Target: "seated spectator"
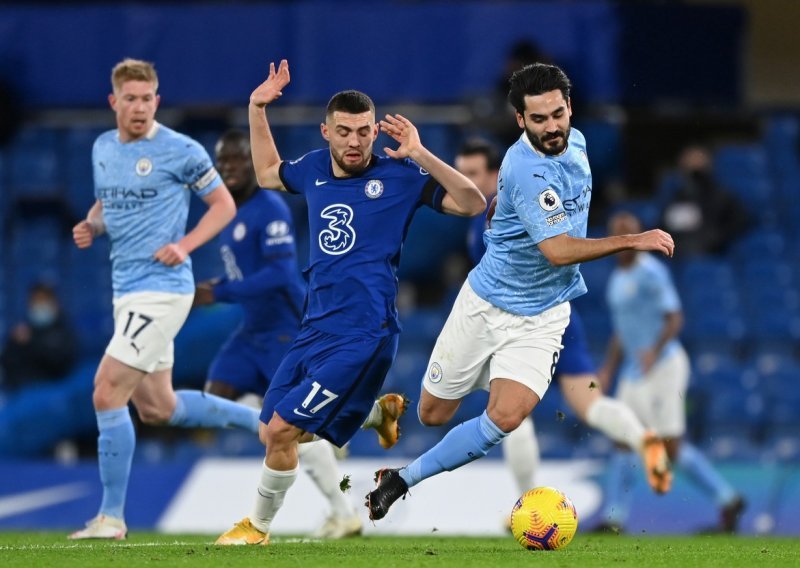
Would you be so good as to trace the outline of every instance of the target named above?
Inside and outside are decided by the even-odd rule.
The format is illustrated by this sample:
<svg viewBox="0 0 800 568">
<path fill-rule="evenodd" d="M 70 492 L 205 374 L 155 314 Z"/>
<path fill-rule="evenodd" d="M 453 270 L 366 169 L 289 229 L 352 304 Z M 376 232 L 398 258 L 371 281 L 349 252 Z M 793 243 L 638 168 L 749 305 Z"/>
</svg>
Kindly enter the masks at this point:
<svg viewBox="0 0 800 568">
<path fill-rule="evenodd" d="M 737 198 L 717 183 L 713 176 L 711 154 L 705 146 L 693 145 L 682 150 L 678 162 L 679 183 L 666 200 L 661 211 L 659 227 L 670 233 L 675 241 L 675 256 L 686 256 L 724 253 L 732 242 L 747 231 L 751 223 L 748 213 Z"/>
<path fill-rule="evenodd" d="M 53 288 L 46 284 L 39 283 L 30 288 L 28 298 L 28 311 L 26 321 L 17 324 L 10 332 L 0 358 L 3 374 L 2 388 L 10 392 L 37 381 L 54 381 L 65 377 L 74 367 L 77 357 L 77 347 L 76 336 L 63 315 L 60 304 Z"/>
</svg>

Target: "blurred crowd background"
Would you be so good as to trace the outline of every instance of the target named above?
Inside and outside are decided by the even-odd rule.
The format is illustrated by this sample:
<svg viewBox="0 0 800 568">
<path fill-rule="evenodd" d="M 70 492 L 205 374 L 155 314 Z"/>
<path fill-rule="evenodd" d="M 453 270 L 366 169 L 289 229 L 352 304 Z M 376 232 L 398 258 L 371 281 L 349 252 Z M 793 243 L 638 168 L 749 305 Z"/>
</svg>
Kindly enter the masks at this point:
<svg viewBox="0 0 800 568">
<path fill-rule="evenodd" d="M 795 33 L 800 4 L 792 0 L 488 2 L 405 1 L 175 2 L 26 4 L 0 6 L 0 334 L 4 347 L 0 380 L 0 456 L 73 459 L 95 456 L 96 426 L 91 404 L 91 381 L 96 364 L 112 332 L 110 272 L 107 240 L 80 252 L 71 243 L 71 226 L 84 216 L 94 199 L 90 155 L 95 136 L 115 125 L 106 101 L 111 67 L 126 55 L 153 61 L 160 75 L 160 122 L 195 137 L 210 151 L 225 129 L 246 126 L 248 93 L 265 77 L 269 60 L 289 59 L 293 80 L 270 114 L 281 156 L 292 159 L 325 144 L 318 133 L 325 103 L 335 91 L 352 87 L 371 94 L 382 112 L 402 112 L 418 124 L 424 145 L 449 162 L 465 138 L 480 135 L 505 149 L 520 134 L 505 98 L 507 75 L 524 63 L 543 59 L 561 65 L 573 80 L 573 125 L 585 134 L 594 177 L 590 235 L 605 235 L 607 215 L 622 209 L 636 212 L 647 227 L 661 226 L 677 236 L 677 256 L 667 262 L 681 294 L 687 321 L 682 337 L 694 364 L 688 407 L 691 439 L 716 459 L 800 461 L 800 293 L 800 248 L 797 244 L 800 201 L 800 54 Z M 400 304 L 404 328 L 398 357 L 386 387 L 416 398 L 431 348 L 470 264 L 466 252 L 467 221 L 420 210 L 410 229 L 402 260 Z M 208 362 L 239 317 L 234 307 L 196 309 L 176 341 L 175 386 L 203 387 Z M 258 442 L 243 434 L 140 429 L 139 453 L 144 460 L 180 459 L 190 455 L 261 453 Z M 534 414 L 544 457 L 604 456 L 611 443 L 579 425 L 566 409 L 557 389 L 552 389 Z M 590 294 L 577 301 L 598 365 L 611 332 L 604 293 L 613 258 L 582 266 Z M 416 455 L 442 436 L 441 428 L 421 428 L 410 412 L 397 452 Z M 193 253 L 196 281 L 223 273 L 214 242 Z M 288 198 L 298 224 L 300 260 L 308 257 L 304 203 Z M 350 448 L 356 456 L 378 451 L 371 437 L 357 436 Z M 477 413 L 485 401 L 477 394 L 459 411 L 466 417 Z M 196 202 L 189 223 L 196 221 L 203 206 Z M 382 135 L 375 148 L 390 144 Z"/>
</svg>

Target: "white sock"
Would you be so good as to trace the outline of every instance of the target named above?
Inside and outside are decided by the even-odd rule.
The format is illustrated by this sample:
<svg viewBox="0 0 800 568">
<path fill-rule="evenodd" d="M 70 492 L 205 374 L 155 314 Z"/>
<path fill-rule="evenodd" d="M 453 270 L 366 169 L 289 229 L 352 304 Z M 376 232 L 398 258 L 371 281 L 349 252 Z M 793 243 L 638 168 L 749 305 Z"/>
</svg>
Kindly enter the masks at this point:
<svg viewBox="0 0 800 568">
<path fill-rule="evenodd" d="M 355 515 L 355 510 L 340 488 L 341 475 L 339 471 L 333 447 L 330 443 L 324 440 L 299 444 L 300 465 L 313 481 L 329 502 L 333 516 L 339 518 L 351 517 Z"/>
<path fill-rule="evenodd" d="M 362 429 L 366 429 L 378 426 L 382 423 L 383 419 L 383 415 L 382 410 L 379 404 L 378 400 L 375 400 L 369 414 L 366 419 L 363 423 L 361 427 Z"/>
<path fill-rule="evenodd" d="M 277 471 L 271 469 L 264 463 L 257 493 L 257 497 L 253 513 L 250 518 L 252 525 L 265 533 L 269 533 L 271 523 L 283 503 L 286 493 L 296 479 L 299 467 L 288 471 Z"/>
<path fill-rule="evenodd" d="M 597 399 L 586 411 L 586 423 L 600 431 L 614 441 L 625 445 L 637 452 L 641 452 L 645 432 L 645 428 L 630 408 L 620 401 L 605 396 Z"/>
<path fill-rule="evenodd" d="M 539 466 L 540 458 L 538 443 L 535 434 L 533 421 L 530 416 L 525 418 L 518 428 L 510 433 L 503 441 L 502 445 L 504 458 L 516 481 L 520 494 L 533 488 L 534 475 Z"/>
</svg>

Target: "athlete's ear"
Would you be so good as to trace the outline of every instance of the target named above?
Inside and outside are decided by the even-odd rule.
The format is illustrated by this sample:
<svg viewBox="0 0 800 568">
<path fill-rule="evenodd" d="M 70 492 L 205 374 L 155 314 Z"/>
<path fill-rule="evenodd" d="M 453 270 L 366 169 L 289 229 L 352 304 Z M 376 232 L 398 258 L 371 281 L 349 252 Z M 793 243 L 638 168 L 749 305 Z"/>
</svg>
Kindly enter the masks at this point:
<svg viewBox="0 0 800 568">
<path fill-rule="evenodd" d="M 329 133 L 328 129 L 327 124 L 323 122 L 323 123 L 320 124 L 320 129 L 322 137 L 327 141 L 330 142 Z"/>
<path fill-rule="evenodd" d="M 571 99 L 572 98 L 568 98 L 566 102 L 567 103 L 568 115 L 569 116 L 571 117 L 572 116 Z"/>
<path fill-rule="evenodd" d="M 518 125 L 520 128 L 524 129 L 525 127 L 524 117 L 520 113 L 515 111 L 515 113 Z"/>
<path fill-rule="evenodd" d="M 116 107 L 115 109 L 117 98 L 116 100 L 116 96 L 112 93 L 108 95 L 108 101 L 109 105 L 112 109 L 112 110 L 116 111 Z"/>
<path fill-rule="evenodd" d="M 373 142 L 377 139 L 379 132 L 379 126 L 377 123 L 373 125 L 373 131 L 372 136 Z"/>
</svg>

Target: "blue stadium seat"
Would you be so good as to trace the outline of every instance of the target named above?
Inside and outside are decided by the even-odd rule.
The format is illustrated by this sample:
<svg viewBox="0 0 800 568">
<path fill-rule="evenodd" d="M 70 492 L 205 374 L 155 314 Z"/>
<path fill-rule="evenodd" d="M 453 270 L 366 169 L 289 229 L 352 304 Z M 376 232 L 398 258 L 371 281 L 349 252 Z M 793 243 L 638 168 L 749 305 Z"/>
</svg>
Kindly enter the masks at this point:
<svg viewBox="0 0 800 568">
<path fill-rule="evenodd" d="M 763 422 L 765 406 L 764 399 L 759 393 L 752 391 L 747 391 L 742 388 L 716 389 L 706 400 L 706 407 L 701 410 L 705 413 L 706 423 L 706 434 L 711 437 L 734 435 L 741 439 L 751 439 L 755 437 Z"/>
<path fill-rule="evenodd" d="M 779 264 L 785 261 L 788 250 L 786 234 L 773 230 L 752 230 L 738 239 L 731 247 L 729 255 L 734 262 L 738 263 L 743 262 L 749 264 L 762 265 L 768 262 L 773 261 Z"/>
<path fill-rule="evenodd" d="M 734 290 L 735 278 L 731 264 L 723 259 L 705 257 L 689 259 L 674 263 L 673 268 L 676 274 L 676 279 L 678 286 L 681 291 L 692 289 L 699 286 L 715 289 Z"/>
<path fill-rule="evenodd" d="M 65 135 L 66 149 L 65 153 L 66 161 L 65 165 L 66 197 L 71 211 L 82 218 L 94 202 L 94 186 L 91 157 L 93 144 L 96 139 L 105 129 L 76 127 L 68 130 Z"/>
<path fill-rule="evenodd" d="M 58 194 L 63 184 L 63 180 L 61 164 L 61 152 L 60 133 L 54 129 L 29 127 L 22 130 L 12 142 L 8 155 L 10 171 L 9 183 L 12 193 L 18 196 L 43 195 L 49 195 Z"/>
<path fill-rule="evenodd" d="M 714 157 L 714 170 L 715 176 L 721 184 L 735 192 L 744 200 L 745 204 L 758 203 L 761 207 L 768 202 L 772 192 L 772 186 L 769 181 L 767 155 L 764 147 L 757 144 L 726 145 L 718 148 Z"/>
<path fill-rule="evenodd" d="M 768 151 L 768 157 L 770 168 L 777 177 L 790 177 L 800 175 L 800 157 L 797 152 L 798 142 L 800 138 L 800 121 L 797 116 L 791 115 L 773 116 L 767 121 L 764 136 L 764 143 Z"/>
</svg>

